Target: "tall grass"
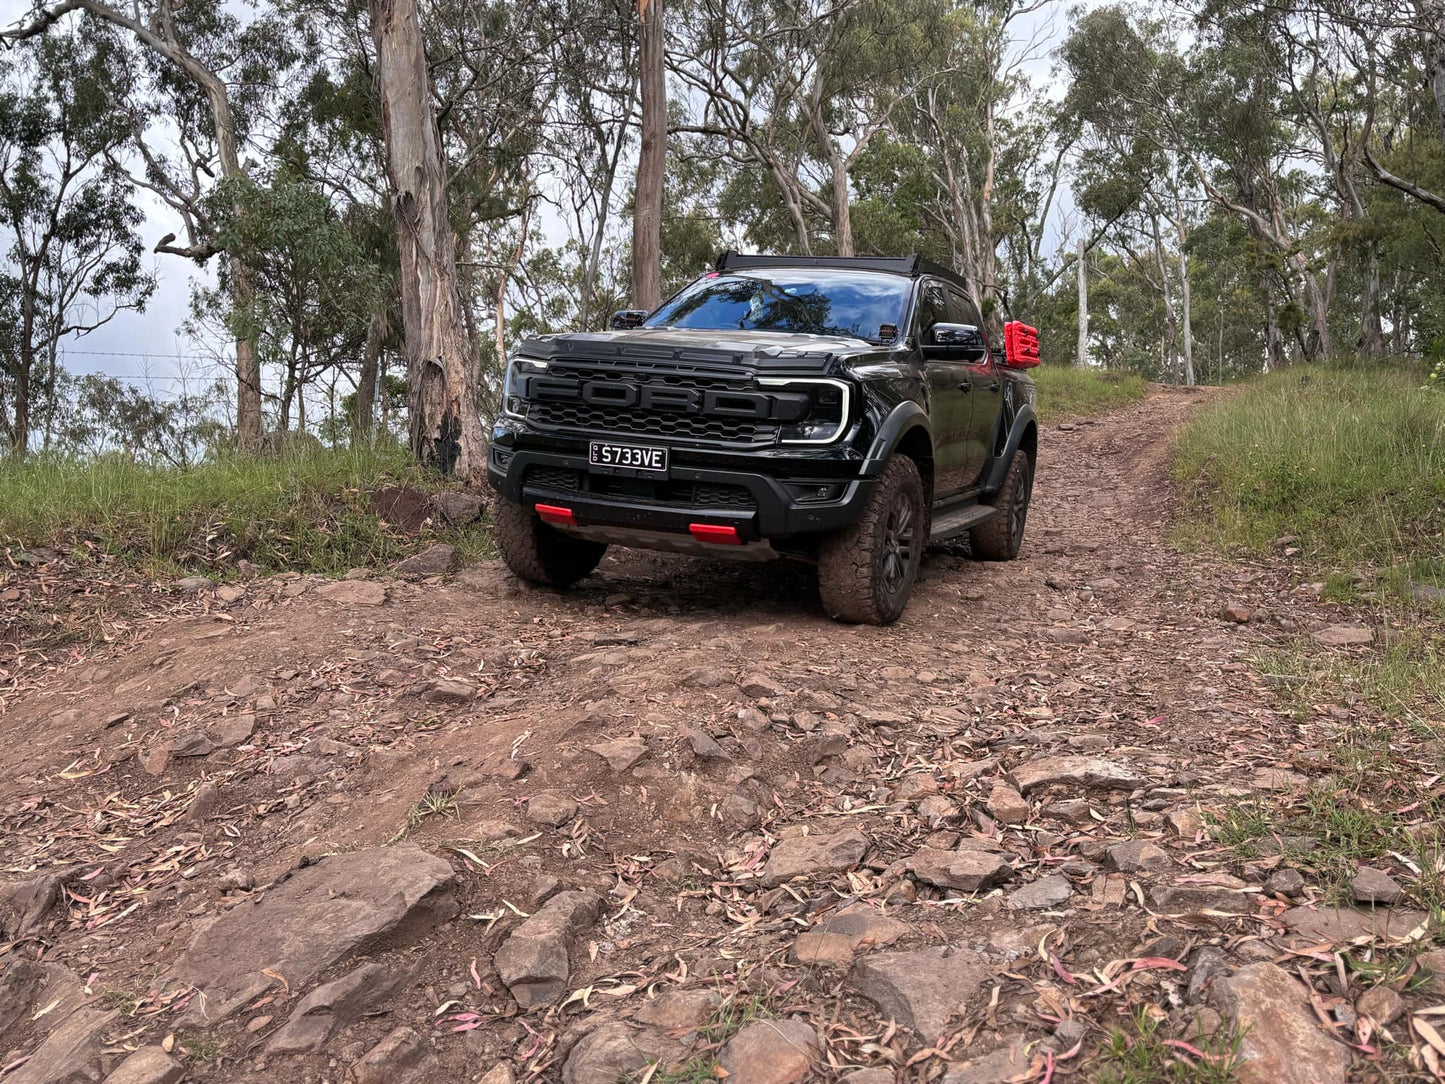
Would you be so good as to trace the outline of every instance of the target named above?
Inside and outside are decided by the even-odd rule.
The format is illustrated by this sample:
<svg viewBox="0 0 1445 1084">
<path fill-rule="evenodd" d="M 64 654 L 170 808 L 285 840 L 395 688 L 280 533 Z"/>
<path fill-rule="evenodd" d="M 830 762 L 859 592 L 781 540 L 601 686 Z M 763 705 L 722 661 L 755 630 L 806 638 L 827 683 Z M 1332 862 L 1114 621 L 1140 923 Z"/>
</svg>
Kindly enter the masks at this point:
<svg viewBox="0 0 1445 1084">
<path fill-rule="evenodd" d="M 1182 432 L 1177 445 L 1176 476 L 1184 487 L 1188 517 L 1183 533 L 1232 549 L 1262 551 L 1280 536 L 1294 536 L 1307 555 L 1329 564 L 1384 569 L 1406 561 L 1424 577 L 1444 572 L 1441 530 L 1445 530 L 1445 395 L 1422 389 L 1423 375 L 1407 368 L 1378 365 L 1330 369 L 1293 369 L 1269 375 L 1210 405 Z"/>
<path fill-rule="evenodd" d="M 1146 381 L 1136 374 L 1046 364 L 1031 371 L 1037 387 L 1036 411 L 1042 420 L 1052 421 L 1068 417 L 1091 416 L 1126 406 L 1143 399 L 1147 389 Z"/>
<path fill-rule="evenodd" d="M 405 448 L 388 447 L 377 449 L 309 450 L 276 457 L 225 457 L 185 470 L 144 466 L 120 457 L 103 457 L 87 462 L 42 459 L 0 469 L 0 548 L 57 547 L 80 554 L 109 554 L 159 573 L 185 569 L 225 573 L 242 557 L 267 570 L 301 570 L 334 573 L 351 567 L 394 560 L 416 544 L 384 524 L 371 508 L 369 496 L 378 487 L 400 484 L 436 491 L 441 481 L 418 470 Z"/>
</svg>

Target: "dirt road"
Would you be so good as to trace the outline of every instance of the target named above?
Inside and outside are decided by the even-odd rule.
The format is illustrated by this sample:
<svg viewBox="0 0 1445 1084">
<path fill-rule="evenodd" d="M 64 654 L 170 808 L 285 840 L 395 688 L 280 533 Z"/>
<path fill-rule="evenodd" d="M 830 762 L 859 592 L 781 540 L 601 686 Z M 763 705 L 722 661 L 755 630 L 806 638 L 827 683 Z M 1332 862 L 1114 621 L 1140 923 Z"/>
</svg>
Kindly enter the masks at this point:
<svg viewBox="0 0 1445 1084">
<path fill-rule="evenodd" d="M 1354 704 L 1279 705 L 1257 659 L 1272 647 L 1357 619 L 1322 604 L 1289 560 L 1233 563 L 1171 550 L 1167 434 L 1203 397 L 1163 392 L 1106 419 L 1046 429 L 1027 543 L 1016 563 L 974 564 L 961 549 L 932 551 L 909 612 L 891 629 L 836 626 L 822 616 L 806 568 L 740 566 L 619 552 L 570 595 L 523 588 L 492 566 L 440 581 L 268 579 L 223 598 L 156 593 L 107 649 L 79 651 L 57 665 L 18 667 L 1 722 L 0 1081 L 100 1080 L 134 1050 L 126 1080 L 307 1081 L 706 1081 L 719 1062 L 735 1083 L 1098 1079 L 1111 1028 L 1137 1034 L 1128 1012 L 1143 1005 L 1160 1057 L 1200 1061 L 1242 1039 L 1246 1082 L 1367 1078 L 1372 1017 L 1322 945 L 1409 933 L 1423 916 L 1404 908 L 1330 912 L 1309 861 L 1269 838 L 1249 852 L 1228 847 L 1210 821 L 1257 802 L 1288 806 L 1328 771 L 1341 728 L 1370 721 Z"/>
</svg>

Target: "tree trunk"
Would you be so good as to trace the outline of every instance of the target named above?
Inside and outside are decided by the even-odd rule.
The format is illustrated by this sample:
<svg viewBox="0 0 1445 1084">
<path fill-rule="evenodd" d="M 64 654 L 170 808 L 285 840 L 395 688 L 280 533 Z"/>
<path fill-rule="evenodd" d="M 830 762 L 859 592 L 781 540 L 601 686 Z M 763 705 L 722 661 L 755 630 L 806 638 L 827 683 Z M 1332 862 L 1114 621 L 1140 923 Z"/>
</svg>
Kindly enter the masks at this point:
<svg viewBox="0 0 1445 1084">
<path fill-rule="evenodd" d="M 428 71 L 415 0 L 370 0 L 371 31 L 376 44 L 383 130 L 399 245 L 402 305 L 409 389 L 410 445 L 422 464 L 466 478 L 479 477 L 485 467 L 485 439 L 477 404 L 477 370 L 463 327 L 455 257 L 455 239 L 449 219 L 440 138 L 432 108 Z"/>
<path fill-rule="evenodd" d="M 1181 299 L 1181 335 L 1185 385 L 1190 386 L 1196 385 L 1196 377 L 1194 365 L 1192 327 L 1192 296 L 1187 257 L 1181 245 L 1179 256 L 1179 264 Z"/>
<path fill-rule="evenodd" d="M 1366 267 L 1359 350 L 1362 356 L 1369 358 L 1378 358 L 1385 354 L 1385 344 L 1381 313 L 1381 282 L 1378 252 L 1375 245 L 1371 244 Z"/>
<path fill-rule="evenodd" d="M 640 98 L 641 116 L 641 140 L 634 201 L 633 242 L 633 306 L 639 309 L 654 310 L 661 304 L 660 261 L 660 234 L 665 172 L 667 124 L 667 103 L 665 73 L 665 42 L 663 22 L 663 0 L 638 0 L 641 78 Z"/>
<path fill-rule="evenodd" d="M 1169 274 L 1165 262 L 1162 241 L 1157 214 L 1151 212 L 1150 216 L 1157 267 L 1160 276 L 1159 283 L 1164 309 L 1167 334 L 1167 361 L 1171 382 L 1179 384 L 1179 342 L 1177 317 L 1174 310 Z"/>
<path fill-rule="evenodd" d="M 23 293 L 19 367 L 14 378 L 14 421 L 12 441 L 9 451 L 13 461 L 21 462 L 27 454 L 30 425 L 30 380 L 34 359 L 34 290 L 22 287 Z"/>
<path fill-rule="evenodd" d="M 1265 311 L 1266 372 L 1284 368 L 1287 364 L 1287 360 L 1283 335 L 1277 320 L 1272 290 L 1272 286 L 1266 281 L 1264 285 Z"/>
<path fill-rule="evenodd" d="M 831 197 L 836 255 L 844 257 L 854 256 L 854 245 L 851 221 L 847 167 L 841 156 L 835 156 L 832 167 Z"/>
<path fill-rule="evenodd" d="M 1088 339 L 1089 329 L 1087 271 L 1086 263 L 1087 255 L 1087 241 L 1081 236 L 1078 242 L 1078 267 L 1077 271 L 1078 311 L 1077 366 L 1083 367 L 1088 365 Z"/>
</svg>

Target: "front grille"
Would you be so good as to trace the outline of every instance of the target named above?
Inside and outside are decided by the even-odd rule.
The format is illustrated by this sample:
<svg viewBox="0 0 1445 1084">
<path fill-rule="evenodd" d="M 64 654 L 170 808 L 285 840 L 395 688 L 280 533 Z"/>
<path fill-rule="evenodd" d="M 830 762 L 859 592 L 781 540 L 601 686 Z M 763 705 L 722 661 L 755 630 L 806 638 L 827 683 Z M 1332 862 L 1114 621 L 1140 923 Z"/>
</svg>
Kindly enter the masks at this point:
<svg viewBox="0 0 1445 1084">
<path fill-rule="evenodd" d="M 529 467 L 523 485 L 600 497 L 607 500 L 688 508 L 699 508 L 753 511 L 758 504 L 747 486 L 737 484 L 678 480 L 654 481 L 650 479 L 587 474 L 578 470 L 546 466 Z"/>
<path fill-rule="evenodd" d="M 755 445 L 776 443 L 780 424 L 772 420 L 675 410 L 646 409 L 601 403 L 535 399 L 528 404 L 527 421 L 540 429 L 601 433 L 720 444 Z M 676 363 L 666 367 L 643 361 L 614 365 L 596 362 L 553 362 L 547 375 L 578 381 L 622 381 L 642 387 L 663 388 L 675 391 L 757 393 L 759 389 L 750 375 Z"/>
</svg>

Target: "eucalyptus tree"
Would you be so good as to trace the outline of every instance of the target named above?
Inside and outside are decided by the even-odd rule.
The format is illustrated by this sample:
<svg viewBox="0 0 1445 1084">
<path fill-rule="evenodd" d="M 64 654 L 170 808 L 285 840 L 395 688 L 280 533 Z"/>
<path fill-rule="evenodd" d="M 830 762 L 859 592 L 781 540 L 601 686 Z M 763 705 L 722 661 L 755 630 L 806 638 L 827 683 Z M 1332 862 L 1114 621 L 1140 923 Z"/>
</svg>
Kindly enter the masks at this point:
<svg viewBox="0 0 1445 1084">
<path fill-rule="evenodd" d="M 107 156 L 130 135 L 112 103 L 124 94 L 132 77 L 127 53 L 112 32 L 86 34 L 70 28 L 48 35 L 0 57 L 0 247 L 0 296 L 6 302 L 0 328 L 0 423 L 11 457 L 24 458 L 30 442 L 37 391 L 53 416 L 59 376 L 58 351 L 64 338 L 88 334 L 126 310 L 142 310 L 156 284 L 143 263 L 143 249 L 137 230 L 143 217 L 132 202 L 133 188 L 124 175 L 110 166 Z"/>
<path fill-rule="evenodd" d="M 200 206 L 214 178 L 233 181 L 247 175 L 241 159 L 249 108 L 257 97 L 263 96 L 294 58 L 286 53 L 285 42 L 264 17 L 245 22 L 222 0 L 137 0 L 124 7 L 101 0 L 60 0 L 52 4 L 39 3 L 26 19 L 0 32 L 0 39 L 13 44 L 71 26 L 70 14 L 82 13 L 84 33 L 96 34 L 102 26 L 123 32 L 158 62 L 155 77 L 161 94 L 175 96 L 181 122 L 176 163 L 154 149 L 157 144 L 146 130 L 150 108 L 136 105 L 132 86 L 120 87 L 111 105 L 119 115 L 130 115 L 134 127 L 131 150 L 142 156 L 145 168 L 141 181 L 179 213 L 188 234 L 185 245 L 176 245 L 174 234 L 161 239 L 155 250 L 204 261 L 222 251 Z M 262 436 L 261 379 L 254 343 L 243 334 L 235 338 L 238 436 L 243 447 L 254 447 Z M 251 305 L 255 285 L 244 267 L 232 257 L 229 267 L 229 290 L 237 310 Z M 197 119 L 194 98 L 204 101 L 205 123 L 186 123 Z"/>
</svg>

